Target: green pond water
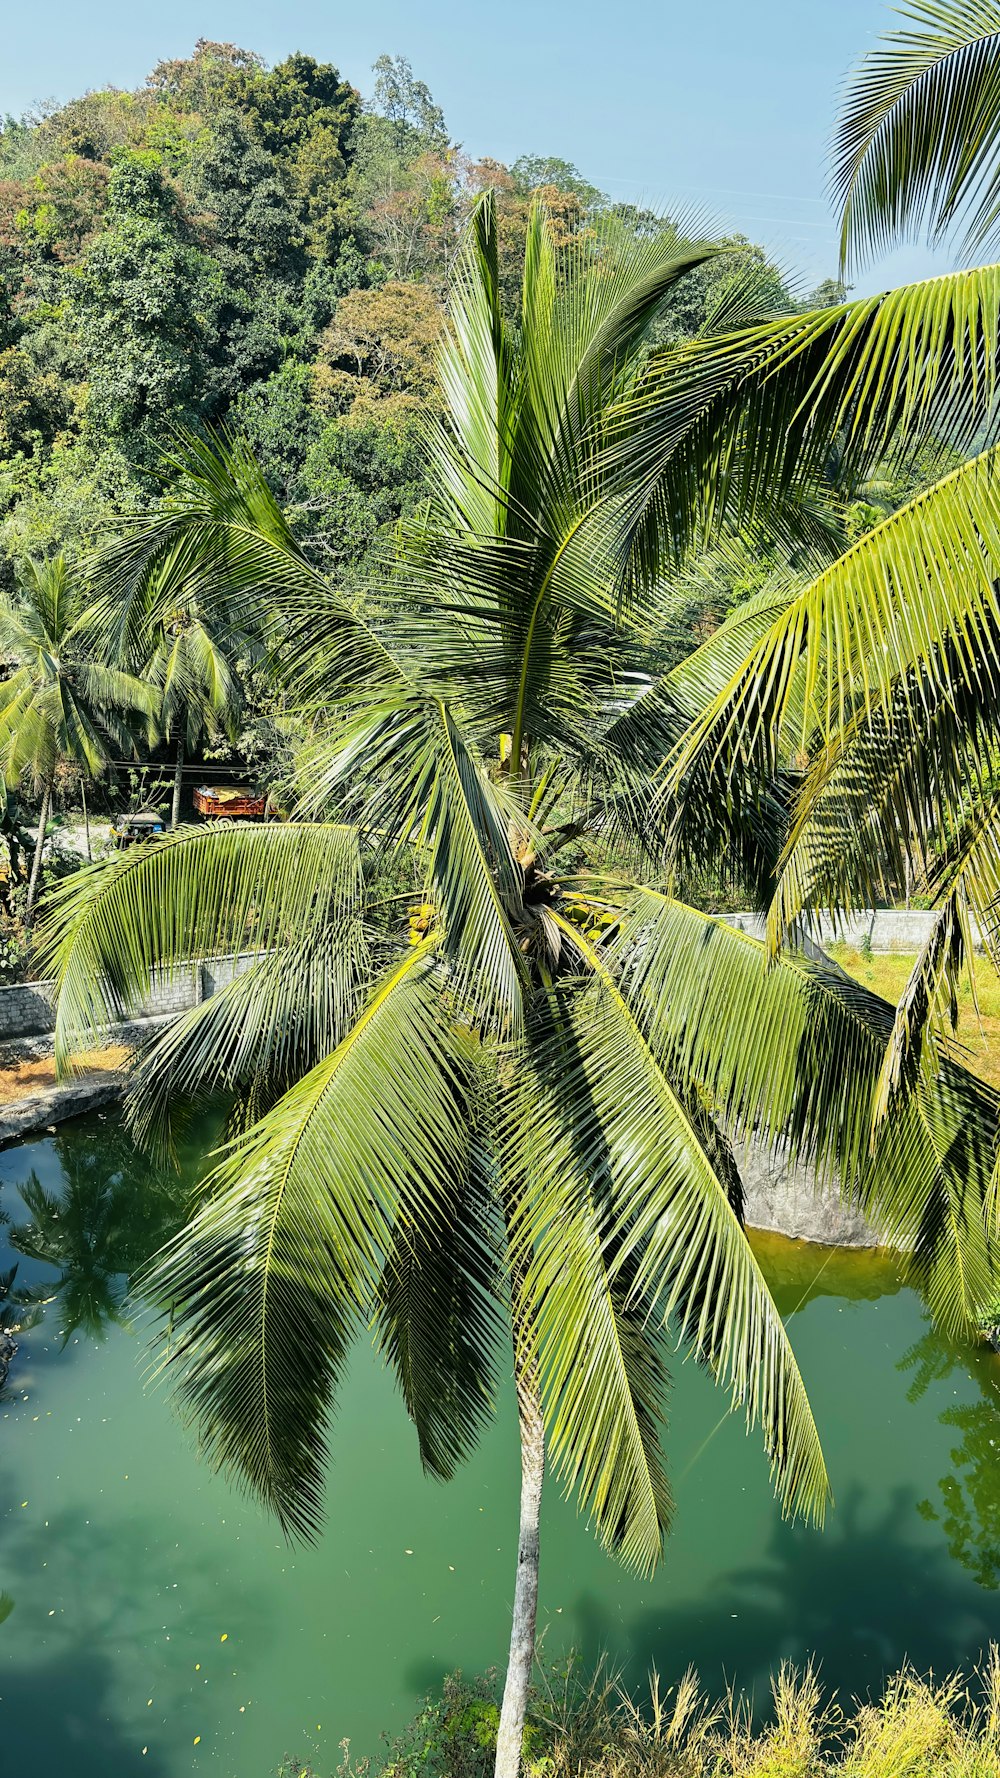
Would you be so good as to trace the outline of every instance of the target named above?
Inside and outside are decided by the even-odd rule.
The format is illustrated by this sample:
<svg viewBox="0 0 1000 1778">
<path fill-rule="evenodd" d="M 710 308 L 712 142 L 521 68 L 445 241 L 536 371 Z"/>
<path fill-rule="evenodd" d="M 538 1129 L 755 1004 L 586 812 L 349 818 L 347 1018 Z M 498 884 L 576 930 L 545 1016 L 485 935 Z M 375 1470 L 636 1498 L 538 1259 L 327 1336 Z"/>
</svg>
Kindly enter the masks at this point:
<svg viewBox="0 0 1000 1778">
<path fill-rule="evenodd" d="M 199 1771 L 221 1778 L 267 1778 L 286 1751 L 333 1772 L 346 1736 L 354 1754 L 377 1751 L 381 1731 L 402 1727 L 416 1699 L 459 1664 L 471 1674 L 503 1659 L 515 1540 L 517 1460 L 510 1400 L 460 1479 L 445 1488 L 422 1478 L 411 1433 L 390 1379 L 370 1352 L 359 1351 L 336 1415 L 328 1527 L 316 1549 L 290 1549 L 269 1522 L 203 1466 L 162 1395 L 142 1385 L 143 1340 L 127 1327 L 121 1274 L 155 1246 L 177 1212 L 178 1193 L 135 1156 L 110 1117 L 69 1126 L 55 1137 L 0 1154 L 0 1208 L 21 1251 L 17 1285 L 42 1282 L 51 1300 L 21 1342 L 0 1407 L 0 1586 L 15 1602 L 0 1634 L 0 1741 L 5 1769 L 87 1778 L 177 1778 Z M 967 1664 L 1000 1629 L 1000 1360 L 942 1342 L 885 1257 L 848 1256 L 770 1239 L 761 1249 L 795 1344 L 822 1433 L 838 1505 L 823 1533 L 783 1524 L 769 1492 L 766 1461 L 699 1370 L 677 1363 L 669 1434 L 678 1521 L 663 1567 L 651 1582 L 622 1573 L 602 1553 L 572 1507 L 549 1485 L 543 1529 L 541 1626 L 550 1655 L 573 1645 L 589 1660 L 605 1650 L 638 1684 L 653 1663 L 667 1682 L 693 1662 L 710 1688 L 734 1676 L 762 1702 L 777 1662 L 816 1651 L 828 1685 L 863 1694 L 907 1656 L 921 1668 Z"/>
</svg>

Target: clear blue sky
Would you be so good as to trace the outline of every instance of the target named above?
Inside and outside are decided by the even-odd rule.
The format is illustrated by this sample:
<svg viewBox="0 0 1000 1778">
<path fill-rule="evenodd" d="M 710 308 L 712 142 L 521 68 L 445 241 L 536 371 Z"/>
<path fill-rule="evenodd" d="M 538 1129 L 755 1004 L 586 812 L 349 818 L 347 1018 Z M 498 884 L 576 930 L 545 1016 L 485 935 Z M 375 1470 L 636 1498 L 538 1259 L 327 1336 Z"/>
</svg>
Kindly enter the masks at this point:
<svg viewBox="0 0 1000 1778">
<path fill-rule="evenodd" d="M 289 0 L 177 0 L 161 8 L 140 0 L 49 0 L 46 4 L 7 0 L 0 74 L 0 111 L 19 113 L 40 98 L 64 99 L 98 85 L 137 86 L 158 59 L 188 54 L 198 37 L 233 40 L 275 62 L 295 48 L 332 62 L 365 93 L 373 60 L 381 52 L 406 54 L 444 109 L 452 133 L 471 152 L 510 161 L 523 151 L 562 155 L 613 196 L 658 204 L 694 203 L 769 246 L 809 286 L 835 269 L 835 235 L 824 193 L 829 136 L 843 75 L 892 15 L 883 0 L 602 0 L 503 0 L 500 5 L 457 4 L 454 0 Z M 945 267 L 920 249 L 903 251 L 856 282 L 860 292 Z"/>
</svg>

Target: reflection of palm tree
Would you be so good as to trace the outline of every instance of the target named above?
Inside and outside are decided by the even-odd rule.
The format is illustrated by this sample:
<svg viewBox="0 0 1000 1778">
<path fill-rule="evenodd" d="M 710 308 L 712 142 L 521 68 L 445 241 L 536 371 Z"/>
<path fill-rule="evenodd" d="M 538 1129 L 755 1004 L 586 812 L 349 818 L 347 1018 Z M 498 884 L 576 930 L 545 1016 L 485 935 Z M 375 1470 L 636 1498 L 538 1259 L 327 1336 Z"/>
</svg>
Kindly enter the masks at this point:
<svg viewBox="0 0 1000 1778">
<path fill-rule="evenodd" d="M 981 1401 L 947 1407 L 940 1415 L 941 1424 L 958 1430 L 962 1438 L 951 1450 L 952 1471 L 938 1480 L 939 1505 L 926 1498 L 917 1504 L 922 1517 L 942 1525 L 950 1555 L 967 1569 L 980 1586 L 993 1590 L 1000 1588 L 1000 1361 L 993 1352 L 949 1339 L 931 1327 L 900 1361 L 899 1368 L 916 1372 L 907 1394 L 911 1402 L 921 1398 L 931 1383 L 945 1380 L 957 1367 L 965 1370 L 980 1389 Z"/>
<path fill-rule="evenodd" d="M 16 1284 L 18 1263 L 0 1273 L 0 1402 L 5 1398 L 4 1393 L 10 1365 L 18 1350 L 14 1336 L 35 1324 L 40 1316 L 42 1303 L 50 1299 L 41 1288 Z M 9 1218 L 0 1211 L 0 1227 L 9 1225 Z M 0 1607 L 4 1596 L 0 1594 Z"/>
<path fill-rule="evenodd" d="M 100 1147 L 71 1133 L 56 1139 L 64 1180 L 55 1191 L 47 1189 L 33 1171 L 19 1189 L 31 1220 L 11 1229 L 11 1245 L 25 1256 L 55 1267 L 61 1275 L 46 1295 L 59 1298 L 62 1307 L 64 1343 L 78 1327 L 99 1338 L 108 1324 L 121 1323 L 126 1311 L 129 1279 L 183 1221 L 189 1187 L 175 1174 L 159 1173 L 137 1157 L 124 1136 L 112 1132 Z"/>
<path fill-rule="evenodd" d="M 11 1336 L 26 1330 L 37 1322 L 41 1305 L 50 1299 L 49 1294 L 37 1288 L 24 1285 L 15 1285 L 18 1268 L 17 1263 L 0 1274 L 0 1337 Z M 0 1213 L 0 1224 L 7 1222 L 7 1218 Z"/>
</svg>

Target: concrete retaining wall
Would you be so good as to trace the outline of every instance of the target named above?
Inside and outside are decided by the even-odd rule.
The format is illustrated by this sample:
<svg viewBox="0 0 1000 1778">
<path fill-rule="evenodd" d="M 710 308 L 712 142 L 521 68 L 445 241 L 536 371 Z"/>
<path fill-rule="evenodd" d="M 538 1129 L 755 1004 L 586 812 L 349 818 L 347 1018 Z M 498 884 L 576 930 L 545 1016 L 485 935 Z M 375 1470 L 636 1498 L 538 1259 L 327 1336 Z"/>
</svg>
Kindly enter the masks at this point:
<svg viewBox="0 0 1000 1778">
<path fill-rule="evenodd" d="M 149 994 L 140 1004 L 121 1009 L 123 1016 L 132 1020 L 175 1015 L 187 1010 L 213 995 L 250 967 L 258 954 L 244 953 L 200 960 L 180 967 L 172 972 L 158 972 L 151 980 Z M 53 1032 L 55 1024 L 54 983 L 44 982 L 0 987 L 0 1041 L 41 1036 Z"/>
<path fill-rule="evenodd" d="M 749 1227 L 778 1233 L 788 1237 L 829 1246 L 872 1248 L 883 1244 L 877 1229 L 871 1226 L 859 1208 L 843 1200 L 835 1181 L 819 1181 L 812 1167 L 792 1162 L 779 1146 L 772 1148 L 756 1141 L 733 1144 L 734 1154 L 745 1189 L 745 1220 Z"/>
<path fill-rule="evenodd" d="M 819 916 L 810 934 L 822 945 L 843 941 L 859 950 L 867 944 L 875 952 L 914 954 L 920 950 L 929 935 L 934 918 L 933 912 L 922 910 L 867 909 L 848 914 Z M 740 912 L 718 916 L 726 923 L 759 938 L 765 935 L 765 922 L 753 912 Z"/>
</svg>

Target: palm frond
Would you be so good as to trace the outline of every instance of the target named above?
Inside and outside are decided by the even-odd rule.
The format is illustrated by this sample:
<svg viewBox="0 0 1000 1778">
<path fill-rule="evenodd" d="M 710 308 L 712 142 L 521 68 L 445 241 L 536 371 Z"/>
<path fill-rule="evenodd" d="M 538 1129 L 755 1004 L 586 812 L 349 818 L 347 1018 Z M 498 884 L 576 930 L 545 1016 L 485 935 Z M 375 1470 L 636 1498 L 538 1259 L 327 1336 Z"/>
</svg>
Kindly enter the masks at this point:
<svg viewBox="0 0 1000 1778">
<path fill-rule="evenodd" d="M 600 473 L 597 448 L 607 404 L 635 381 L 649 324 L 677 279 L 719 251 L 710 242 L 684 242 L 672 227 L 641 241 L 610 221 L 596 239 L 557 251 L 543 206 L 535 205 L 529 219 L 522 300 L 524 323 L 517 341 L 503 323 L 498 296 L 495 205 L 487 196 L 477 210 L 457 279 L 452 326 L 442 351 L 440 372 L 446 413 L 429 439 L 438 526 L 422 532 L 411 564 L 430 586 L 435 579 L 458 610 L 469 606 L 468 588 L 477 588 L 476 622 L 493 626 L 492 695 L 503 704 L 501 726 L 513 735 L 513 756 L 519 765 L 523 739 L 547 731 L 553 688 L 562 674 L 561 705 L 569 713 L 586 683 L 585 672 L 571 688 L 566 684 L 568 664 L 581 650 L 569 647 L 566 614 L 612 626 L 627 588 L 617 572 L 617 526 Z"/>
<path fill-rule="evenodd" d="M 160 1253 L 146 1288 L 168 1311 L 168 1343 L 163 1363 L 187 1418 L 195 1424 L 208 1457 L 275 1512 L 289 1533 L 312 1538 L 322 1518 L 327 1418 L 351 1333 L 367 1323 L 393 1243 L 397 1219 L 405 1218 L 419 1229 L 432 1228 L 469 1165 L 469 1069 L 443 1018 L 440 988 L 433 978 L 432 944 L 415 949 L 376 989 L 356 1023 L 335 1051 L 300 1080 L 260 1123 L 231 1145 L 206 1185 L 206 1201 L 187 1228 Z"/>
<path fill-rule="evenodd" d="M 478 1132 L 474 1132 L 469 1172 L 446 1185 L 439 1201 L 418 1219 L 405 1214 L 396 1221 L 391 1250 L 380 1282 L 376 1312 L 376 1332 L 380 1346 L 392 1365 L 408 1412 L 417 1432 L 424 1470 L 442 1480 L 449 1479 L 474 1446 L 495 1399 L 499 1347 L 506 1327 L 498 1299 L 501 1267 L 495 1223 L 496 1211 L 482 1166 L 477 1163 Z"/>
<path fill-rule="evenodd" d="M 777 737 L 791 710 L 796 711 L 797 743 L 807 750 L 843 731 L 862 709 L 866 715 L 909 708 L 918 727 L 927 691 L 942 701 L 956 685 L 981 692 L 984 671 L 995 672 L 1000 626 L 995 576 L 1000 568 L 1000 448 L 994 448 L 958 468 L 876 527 L 796 595 L 695 723 L 671 764 L 665 783 L 675 787 L 700 756 L 718 773 L 730 757 L 755 759 L 772 771 L 777 765 Z"/>
<path fill-rule="evenodd" d="M 310 925 L 354 909 L 363 890 L 357 834 L 345 826 L 288 823 L 246 828 L 187 830 L 81 870 L 60 883 L 49 899 L 41 945 L 58 985 L 56 1055 L 64 1062 L 84 1035 L 92 1037 L 147 997 L 152 972 L 174 974 L 193 958 L 295 943 Z"/>
<path fill-rule="evenodd" d="M 303 755 L 299 770 L 310 786 L 305 808 L 340 799 L 376 841 L 414 847 L 426 865 L 428 892 L 443 930 L 442 949 L 453 965 L 456 991 L 489 1019 L 500 1019 L 513 1035 L 520 1027 L 527 976 L 515 931 L 523 901 L 523 873 L 513 850 L 512 831 L 520 813 L 488 775 L 450 706 L 417 693 L 388 699 L 359 700 L 354 714 L 329 732 L 318 734 Z"/>
<path fill-rule="evenodd" d="M 850 1201 L 861 1206 L 886 1243 L 911 1256 L 911 1271 L 943 1326 L 955 1332 L 969 1328 L 992 1287 L 993 1269 L 985 1208 L 1000 1125 L 1000 1098 L 948 1057 L 931 1083 L 919 1078 L 912 1093 L 898 1099 L 872 1142 L 876 1090 L 893 1029 L 894 1009 L 825 960 L 786 949 L 771 963 L 764 943 L 651 890 L 642 888 L 617 942 L 623 965 L 623 988 L 665 1069 L 696 1087 L 727 1130 L 739 1136 L 758 1135 L 815 1164 L 820 1180 L 835 1180 Z"/>
<path fill-rule="evenodd" d="M 666 1423 L 667 1374 L 662 1344 L 644 1309 L 629 1301 L 628 1275 L 609 1252 L 602 1218 L 588 1202 L 568 1154 L 569 1170 L 559 1180 L 551 1173 L 518 1234 L 521 1241 L 534 1234 L 534 1250 L 523 1287 L 522 1312 L 530 1326 L 539 1368 L 550 1461 L 590 1517 L 604 1546 L 644 1573 L 653 1571 L 674 1515 L 661 1440 Z"/>
<path fill-rule="evenodd" d="M 1000 265 L 936 277 L 886 293 L 783 319 L 652 357 L 645 375 L 609 418 L 602 474 L 609 492 L 620 485 L 627 498 L 621 516 L 621 538 L 644 585 L 654 584 L 667 563 L 682 561 L 691 549 L 728 530 L 771 535 L 798 544 L 804 536 L 818 541 L 814 491 L 823 484 L 828 454 L 836 446 L 844 479 L 863 479 L 889 452 L 906 459 L 927 440 L 946 439 L 957 449 L 970 447 L 996 425 L 997 374 L 1000 363 Z"/>
<path fill-rule="evenodd" d="M 130 1071 L 125 1109 L 128 1123 L 140 1144 L 174 1150 L 177 1135 L 198 1112 L 221 1097 L 234 1100 L 232 1116 L 246 1124 L 255 1121 L 304 1074 L 339 1044 L 356 1015 L 372 961 L 359 907 L 335 912 L 330 921 L 243 964 L 241 971 L 208 998 L 179 1015 L 144 1048 Z"/>
<path fill-rule="evenodd" d="M 1000 833 L 996 795 L 969 815 L 936 870 L 938 893 L 944 895 L 896 1009 L 893 1028 L 877 1087 L 874 1114 L 877 1122 L 888 1115 L 894 1094 L 915 1080 L 918 1068 L 932 1082 L 941 1068 L 941 1057 L 958 1022 L 958 991 L 963 972 L 967 969 L 974 980 L 976 938 L 983 940 L 995 969 L 1000 961 L 997 926 L 1000 909 Z"/>
<path fill-rule="evenodd" d="M 905 27 L 886 33 L 860 63 L 847 88 L 834 143 L 833 193 L 841 214 L 841 269 L 888 250 L 899 239 L 913 238 L 925 224 L 930 241 L 939 242 L 959 221 L 966 251 L 996 242 L 1000 208 L 1000 7 L 995 0 L 913 0 L 899 10 Z"/>
<path fill-rule="evenodd" d="M 177 608 L 201 610 L 234 632 L 255 636 L 269 649 L 272 671 L 294 686 L 303 702 L 320 695 L 325 701 L 363 680 L 397 683 L 400 671 L 370 626 L 337 595 L 299 547 L 248 445 L 222 434 L 207 439 L 182 432 L 166 465 L 174 478 L 169 495 L 124 538 L 97 554 L 88 566 L 92 602 L 87 627 L 105 649 L 134 666 L 144 659 L 151 622 L 168 621 Z"/>
<path fill-rule="evenodd" d="M 977 684 L 970 684 L 958 673 L 947 687 L 907 685 L 886 711 L 860 709 L 819 748 L 798 789 L 768 916 L 768 940 L 774 950 L 801 916 L 808 921 L 814 909 L 848 910 L 874 906 L 897 893 L 900 883 L 923 881 L 933 848 L 943 845 L 958 812 L 990 795 L 998 709 L 990 691 L 993 669 L 987 655 Z"/>
<path fill-rule="evenodd" d="M 554 1451 L 603 1531 L 632 1563 L 648 1568 L 658 1559 L 663 1517 L 651 1505 L 663 1493 L 646 1439 L 634 1442 L 629 1415 L 622 1421 L 633 1441 L 628 1461 L 620 1439 L 610 1445 L 610 1422 L 623 1420 L 615 1368 L 622 1363 L 610 1302 L 602 1305 L 608 1349 L 581 1368 L 572 1350 L 582 1335 L 565 1297 L 574 1271 L 571 1249 L 600 1256 L 610 1288 L 651 1327 L 675 1319 L 680 1332 L 763 1433 L 776 1487 L 787 1510 L 821 1518 L 829 1490 L 815 1426 L 784 1328 L 729 1198 L 670 1079 L 601 955 L 558 916 L 566 941 L 577 949 L 590 977 L 555 984 L 553 1021 L 529 1057 L 534 1116 L 522 1139 L 528 1204 L 524 1237 L 534 1250 L 527 1280 L 535 1287 L 541 1370 Z M 570 1204 L 593 1226 L 589 1241 L 562 1239 Z M 608 1417 L 603 1443 L 593 1435 L 603 1415 Z M 579 1311 L 596 1329 L 596 1308 Z M 656 1366 L 653 1351 L 642 1362 Z"/>
</svg>

